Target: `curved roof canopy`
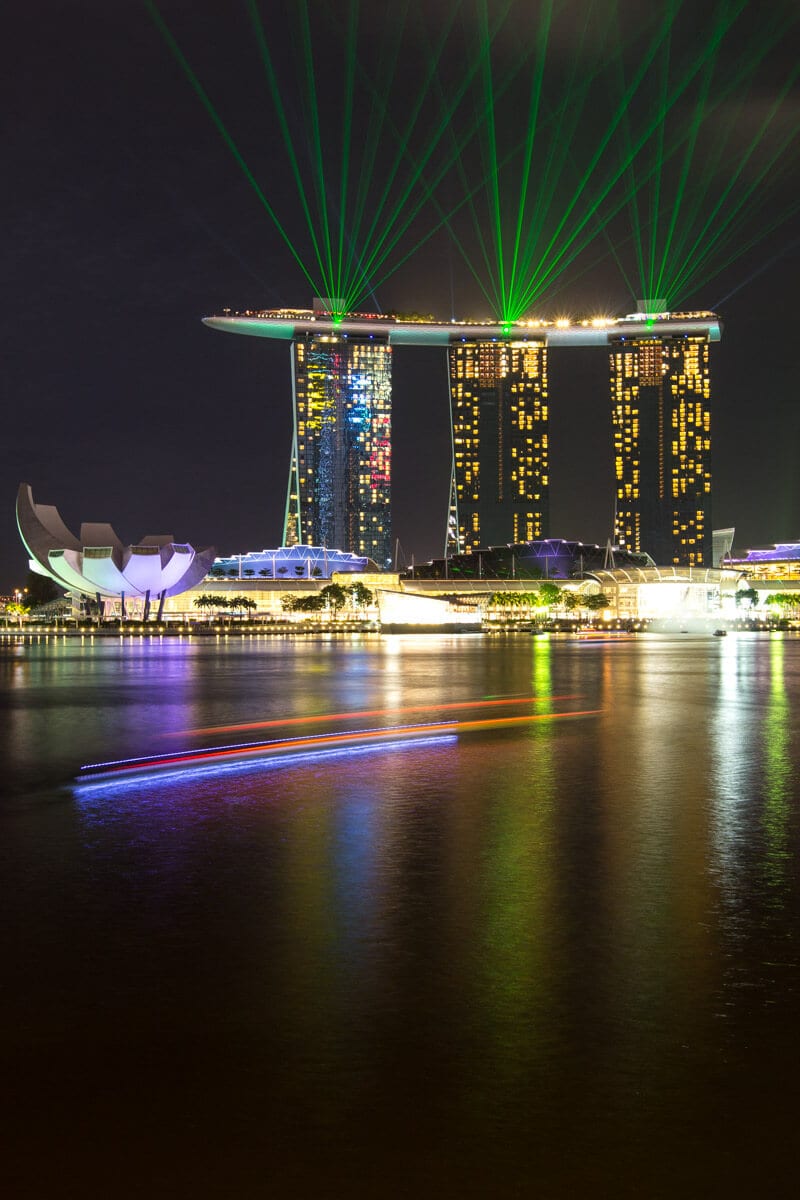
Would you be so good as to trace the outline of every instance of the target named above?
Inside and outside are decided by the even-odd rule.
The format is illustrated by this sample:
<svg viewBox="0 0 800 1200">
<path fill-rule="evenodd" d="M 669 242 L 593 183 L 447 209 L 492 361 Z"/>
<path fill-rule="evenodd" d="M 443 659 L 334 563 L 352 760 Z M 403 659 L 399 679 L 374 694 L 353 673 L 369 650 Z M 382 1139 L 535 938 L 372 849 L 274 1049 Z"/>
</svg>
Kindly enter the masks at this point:
<svg viewBox="0 0 800 1200">
<path fill-rule="evenodd" d="M 698 566 L 659 566 L 654 565 L 647 567 L 630 565 L 611 569 L 591 569 L 588 573 L 602 585 L 665 583 L 719 584 L 736 580 L 741 576 L 741 572 L 733 570 Z"/>
<path fill-rule="evenodd" d="M 55 506 L 35 504 L 30 486 L 24 483 L 19 486 L 17 498 L 17 523 L 21 538 L 30 556 L 30 566 L 33 571 L 51 578 L 60 586 L 86 595 L 107 598 L 178 595 L 198 583 L 207 573 L 216 555 L 213 547 L 197 552 L 188 544 L 176 543 L 171 535 L 149 536 L 136 544 L 125 547 L 109 524 L 83 523 L 79 539 L 68 530 Z"/>
</svg>

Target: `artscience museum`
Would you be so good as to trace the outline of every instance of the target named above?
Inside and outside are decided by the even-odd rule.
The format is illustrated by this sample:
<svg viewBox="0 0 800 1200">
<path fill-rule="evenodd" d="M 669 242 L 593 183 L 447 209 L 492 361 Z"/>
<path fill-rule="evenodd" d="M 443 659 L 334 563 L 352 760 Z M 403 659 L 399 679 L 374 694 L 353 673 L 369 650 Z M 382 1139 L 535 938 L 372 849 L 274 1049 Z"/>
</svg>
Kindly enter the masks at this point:
<svg viewBox="0 0 800 1200">
<path fill-rule="evenodd" d="M 152 603 L 157 603 L 159 618 L 166 599 L 180 594 L 193 587 L 205 577 L 216 556 L 213 546 L 198 552 L 189 544 L 176 542 L 172 535 L 149 535 L 136 544 L 124 545 L 110 525 L 103 523 L 82 523 L 79 538 L 69 530 L 55 507 L 35 503 L 30 485 L 22 483 L 19 488 L 17 498 L 17 522 L 20 535 L 30 557 L 30 570 L 47 577 L 72 593 L 93 599 L 110 614 L 117 608 L 123 617 L 130 602 L 147 620 Z"/>
</svg>

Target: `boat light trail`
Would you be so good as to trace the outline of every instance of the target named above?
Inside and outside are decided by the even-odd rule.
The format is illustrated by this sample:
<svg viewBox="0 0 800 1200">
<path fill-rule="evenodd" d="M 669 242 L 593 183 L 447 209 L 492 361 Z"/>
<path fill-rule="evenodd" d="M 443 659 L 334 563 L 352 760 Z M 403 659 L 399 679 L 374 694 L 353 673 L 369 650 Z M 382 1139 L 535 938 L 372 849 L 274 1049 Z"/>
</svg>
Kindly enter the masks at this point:
<svg viewBox="0 0 800 1200">
<path fill-rule="evenodd" d="M 363 746 L 347 746 L 300 754 L 290 757 L 265 758 L 259 761 L 247 760 L 234 760 L 217 764 L 204 763 L 196 767 L 183 767 L 173 770 L 165 769 L 154 773 L 142 770 L 119 776 L 107 776 L 97 779 L 91 777 L 85 781 L 79 777 L 72 788 L 79 798 L 94 793 L 139 788 L 146 782 L 185 781 L 200 775 L 205 777 L 221 775 L 251 773 L 257 770 L 275 769 L 290 766 L 304 766 L 323 759 L 326 763 L 340 759 L 398 750 L 438 747 L 452 744 L 458 740 L 454 734 L 396 741 L 391 740 Z"/>
<path fill-rule="evenodd" d="M 412 713 L 445 712 L 458 709 L 535 703 L 545 699 L 549 702 L 580 699 L 578 694 L 541 697 L 529 696 L 497 699 L 473 700 L 436 704 L 420 705 L 308 715 L 296 717 L 197 728 L 181 731 L 169 731 L 163 735 L 170 737 L 225 733 L 289 726 L 314 722 L 330 722 L 339 720 L 371 718 L 383 716 L 398 716 Z"/>
<path fill-rule="evenodd" d="M 170 754 L 149 756 L 87 764 L 79 772 L 78 781 L 103 776 L 114 776 L 135 771 L 139 772 L 218 762 L 224 760 L 253 756 L 286 755 L 312 748 L 320 750 L 325 748 L 391 739 L 396 741 L 436 735 L 456 735 L 464 733 L 519 726 L 530 723 L 596 715 L 603 710 L 595 709 L 557 713 L 529 714 L 464 721 L 435 722 L 412 725 L 353 730 L 276 740 L 180 751 Z"/>
</svg>

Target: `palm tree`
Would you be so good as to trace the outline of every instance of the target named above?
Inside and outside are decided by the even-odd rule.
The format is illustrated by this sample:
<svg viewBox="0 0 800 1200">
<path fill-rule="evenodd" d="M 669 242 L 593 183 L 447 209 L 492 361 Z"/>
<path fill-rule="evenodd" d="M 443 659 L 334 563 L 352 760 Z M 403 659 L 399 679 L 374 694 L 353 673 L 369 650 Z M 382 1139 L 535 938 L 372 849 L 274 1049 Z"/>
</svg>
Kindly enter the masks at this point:
<svg viewBox="0 0 800 1200">
<path fill-rule="evenodd" d="M 240 595 L 229 598 L 226 605 L 234 612 L 242 613 L 245 611 L 252 611 L 257 607 L 256 602 L 249 597 Z"/>
</svg>

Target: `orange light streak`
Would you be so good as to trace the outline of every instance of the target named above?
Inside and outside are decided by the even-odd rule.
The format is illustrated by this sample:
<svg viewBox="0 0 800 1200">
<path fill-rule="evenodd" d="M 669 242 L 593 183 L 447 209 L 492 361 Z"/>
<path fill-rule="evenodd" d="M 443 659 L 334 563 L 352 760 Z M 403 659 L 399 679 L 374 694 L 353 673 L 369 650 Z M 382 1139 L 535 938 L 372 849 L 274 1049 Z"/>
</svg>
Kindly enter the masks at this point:
<svg viewBox="0 0 800 1200">
<path fill-rule="evenodd" d="M 549 702 L 578 699 L 577 694 L 545 697 L 527 696 L 504 699 L 476 700 L 356 711 L 328 714 L 313 714 L 305 716 L 191 729 L 182 731 L 167 731 L 164 736 L 198 736 L 202 734 L 228 733 L 259 729 L 274 728 L 319 722 L 401 715 L 417 712 L 442 712 L 459 709 L 532 703 L 545 699 Z"/>
<path fill-rule="evenodd" d="M 251 746 L 210 749 L 196 753 L 174 756 L 114 767 L 110 773 L 207 762 L 260 754 L 293 752 L 339 744 L 385 740 L 388 736 L 393 739 L 501 728 L 540 721 L 597 715 L 602 709 L 559 713 L 533 714 L 468 721 L 456 721 L 356 731 L 345 731 L 283 741 L 255 743 Z"/>
</svg>

